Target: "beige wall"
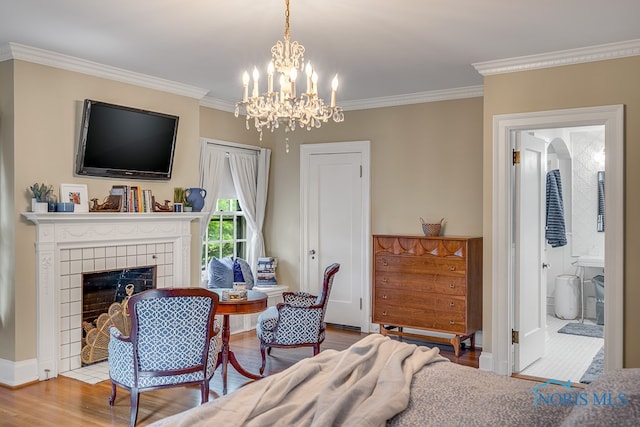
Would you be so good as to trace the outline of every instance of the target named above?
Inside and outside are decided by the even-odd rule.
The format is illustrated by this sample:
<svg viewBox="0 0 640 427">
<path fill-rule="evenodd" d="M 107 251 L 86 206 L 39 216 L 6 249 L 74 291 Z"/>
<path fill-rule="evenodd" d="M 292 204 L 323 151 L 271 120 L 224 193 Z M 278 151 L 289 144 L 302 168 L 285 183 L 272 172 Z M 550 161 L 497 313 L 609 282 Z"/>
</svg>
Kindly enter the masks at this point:
<svg viewBox="0 0 640 427">
<path fill-rule="evenodd" d="M 370 140 L 371 144 L 371 233 L 421 234 L 420 217 L 430 220 L 448 219 L 445 234 L 481 236 L 482 229 L 482 97 L 414 105 L 345 112 L 345 122 L 338 124 L 331 122 L 309 132 L 303 129 L 287 134 L 281 129 L 273 133 L 266 131 L 260 144 L 256 130 L 246 131 L 243 118 L 210 110 L 203 112 L 201 126 L 202 136 L 227 140 L 272 148 L 272 155 L 265 229 L 266 253 L 279 258 L 278 276 L 281 283 L 285 283 L 294 289 L 299 289 L 300 265 L 300 175 L 300 144 Z M 223 125 L 224 114 L 238 125 L 231 123 L 232 128 Z M 285 153 L 285 138 L 289 138 L 290 152 Z"/>
<path fill-rule="evenodd" d="M 35 182 L 53 184 L 57 194 L 60 183 L 79 183 L 88 185 L 89 198 L 96 197 L 102 200 L 114 184 L 138 184 L 151 189 L 156 197 L 171 199 L 173 186 L 196 186 L 199 182 L 199 102 L 195 99 L 21 61 L 7 61 L 2 66 L 13 62 L 15 90 L 14 117 L 14 178 L 15 203 L 12 222 L 15 227 L 15 279 L 9 285 L 9 292 L 15 292 L 15 342 L 4 337 L 13 335 L 1 324 L 2 352 L 0 357 L 16 361 L 27 360 L 36 356 L 36 304 L 34 243 L 36 227 L 22 218 L 19 213 L 29 210 L 31 200 L 26 189 Z M 173 177 L 170 182 L 133 181 L 96 178 L 75 177 L 73 173 L 82 103 L 85 98 L 93 99 L 178 115 L 180 119 Z M 191 278 L 197 278 L 197 259 L 193 260 Z"/>
<path fill-rule="evenodd" d="M 491 247 L 489 238 L 492 234 L 491 198 L 492 178 L 492 121 L 494 115 L 605 105 L 624 104 L 625 108 L 625 218 L 635 219 L 640 211 L 640 186 L 636 185 L 640 180 L 640 170 L 635 161 L 640 159 L 640 84 L 638 78 L 640 74 L 640 55 L 629 58 L 485 77 L 484 86 L 484 161 L 483 176 L 484 200 L 483 207 L 484 219 L 483 232 L 485 236 L 484 261 L 484 348 L 491 352 Z M 640 367 L 640 335 L 637 331 L 640 320 L 640 311 L 636 307 L 640 297 L 640 271 L 635 261 L 640 255 L 640 225 L 637 220 L 625 221 L 624 322 L 624 367 Z"/>
</svg>

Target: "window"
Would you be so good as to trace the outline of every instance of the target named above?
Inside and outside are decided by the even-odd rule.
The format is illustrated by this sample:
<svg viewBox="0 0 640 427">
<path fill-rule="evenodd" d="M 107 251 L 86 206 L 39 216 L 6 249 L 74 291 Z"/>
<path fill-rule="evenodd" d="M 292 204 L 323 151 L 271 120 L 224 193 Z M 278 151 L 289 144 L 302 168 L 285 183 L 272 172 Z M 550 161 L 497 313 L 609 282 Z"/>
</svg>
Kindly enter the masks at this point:
<svg viewBox="0 0 640 427">
<path fill-rule="evenodd" d="M 202 260 L 202 267 L 205 272 L 208 264 L 212 257 L 221 258 L 229 256 L 245 258 L 246 250 L 246 222 L 237 199 L 217 199 L 216 210 L 211 217 L 203 243 Z"/>
</svg>

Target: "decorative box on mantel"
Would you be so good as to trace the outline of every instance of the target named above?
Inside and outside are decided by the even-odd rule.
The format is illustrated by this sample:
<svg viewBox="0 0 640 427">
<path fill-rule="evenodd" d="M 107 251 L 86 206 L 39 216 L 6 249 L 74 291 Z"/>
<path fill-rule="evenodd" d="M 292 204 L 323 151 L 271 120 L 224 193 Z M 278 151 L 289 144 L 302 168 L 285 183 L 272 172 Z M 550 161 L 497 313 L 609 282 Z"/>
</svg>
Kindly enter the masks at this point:
<svg viewBox="0 0 640 427">
<path fill-rule="evenodd" d="M 156 264 L 158 258 L 162 258 L 162 274 L 157 283 L 157 287 L 190 286 L 191 221 L 204 219 L 206 214 L 200 213 L 44 213 L 26 212 L 21 215 L 36 225 L 36 239 L 35 244 L 36 262 L 37 310 L 37 366 L 33 367 L 40 380 L 55 377 L 60 373 L 80 367 L 80 344 L 81 322 L 73 320 L 69 330 L 61 333 L 62 324 L 74 318 L 74 308 L 66 301 L 70 286 L 73 296 L 75 283 L 70 285 L 68 273 L 70 261 L 61 259 L 63 253 L 78 253 L 80 258 L 72 268 L 77 276 L 93 270 L 103 269 L 104 258 L 99 259 L 97 253 L 142 249 L 161 247 L 171 249 L 157 258 L 151 249 L 142 256 L 127 253 L 118 260 L 119 267 L 132 268 L 138 265 Z M 75 301 L 78 297 L 72 296 L 70 300 Z"/>
</svg>

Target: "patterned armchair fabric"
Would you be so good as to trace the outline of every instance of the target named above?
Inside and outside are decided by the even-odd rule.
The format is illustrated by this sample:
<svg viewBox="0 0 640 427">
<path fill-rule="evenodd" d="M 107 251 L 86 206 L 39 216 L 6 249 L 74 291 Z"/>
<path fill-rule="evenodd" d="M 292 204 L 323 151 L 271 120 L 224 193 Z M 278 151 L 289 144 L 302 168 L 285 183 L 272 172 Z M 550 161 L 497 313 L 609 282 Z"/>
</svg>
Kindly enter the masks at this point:
<svg viewBox="0 0 640 427">
<path fill-rule="evenodd" d="M 293 347 L 312 346 L 314 356 L 320 352 L 320 344 L 324 341 L 326 325 L 324 319 L 327 305 L 333 282 L 333 278 L 340 268 L 339 264 L 335 263 L 326 268 L 324 273 L 323 286 L 320 295 L 315 296 L 305 292 L 283 292 L 283 303 L 270 307 L 259 315 L 256 332 L 260 342 L 262 361 L 260 373 L 264 373 L 266 362 L 266 353 L 270 353 L 272 347 Z"/>
<path fill-rule="evenodd" d="M 214 317 L 218 304 L 218 294 L 201 288 L 175 288 L 171 289 L 155 289 L 136 294 L 130 298 L 128 306 L 131 317 L 131 336 L 123 336 L 115 327 L 110 328 L 109 357 L 109 367 L 112 390 L 110 405 L 114 405 L 116 394 L 116 384 L 130 391 L 131 395 L 131 409 L 130 426 L 136 425 L 139 392 L 158 388 L 196 384 L 200 385 L 202 403 L 207 402 L 209 393 L 209 382 L 213 375 L 217 363 L 220 332 L 219 323 Z"/>
</svg>

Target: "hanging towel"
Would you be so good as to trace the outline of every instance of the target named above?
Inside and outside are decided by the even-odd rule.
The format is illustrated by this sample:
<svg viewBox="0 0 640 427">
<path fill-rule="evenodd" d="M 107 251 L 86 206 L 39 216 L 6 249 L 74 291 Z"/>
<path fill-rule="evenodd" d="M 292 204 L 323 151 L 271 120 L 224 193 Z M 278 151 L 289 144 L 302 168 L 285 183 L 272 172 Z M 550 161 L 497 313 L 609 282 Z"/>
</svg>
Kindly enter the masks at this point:
<svg viewBox="0 0 640 427">
<path fill-rule="evenodd" d="M 605 228 L 604 224 L 605 222 L 605 182 L 605 171 L 598 171 L 597 175 L 598 179 L 598 199 L 597 222 L 597 232 L 604 232 Z"/>
<path fill-rule="evenodd" d="M 559 247 L 567 245 L 564 216 L 564 212 L 560 171 L 556 169 L 548 172 L 546 178 L 546 228 L 545 237 L 548 243 L 553 247 Z"/>
</svg>

